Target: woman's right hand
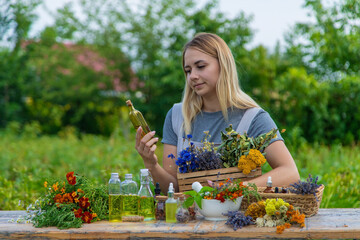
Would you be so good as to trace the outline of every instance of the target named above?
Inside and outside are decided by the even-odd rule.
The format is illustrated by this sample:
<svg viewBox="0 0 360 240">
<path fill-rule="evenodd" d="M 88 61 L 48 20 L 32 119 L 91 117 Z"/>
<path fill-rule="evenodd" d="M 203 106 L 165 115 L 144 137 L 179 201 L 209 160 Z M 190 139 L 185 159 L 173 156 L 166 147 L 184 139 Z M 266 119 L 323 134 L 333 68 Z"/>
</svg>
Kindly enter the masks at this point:
<svg viewBox="0 0 360 240">
<path fill-rule="evenodd" d="M 155 151 L 157 147 L 156 144 L 157 143 L 159 139 L 157 137 L 153 137 L 155 136 L 155 131 L 154 131 L 147 133 L 143 138 L 142 135 L 142 129 L 140 126 L 137 130 L 136 135 L 136 144 L 135 148 L 144 160 L 144 164 L 146 168 L 151 169 L 156 166 L 158 162 L 157 155 L 156 157 Z"/>
</svg>

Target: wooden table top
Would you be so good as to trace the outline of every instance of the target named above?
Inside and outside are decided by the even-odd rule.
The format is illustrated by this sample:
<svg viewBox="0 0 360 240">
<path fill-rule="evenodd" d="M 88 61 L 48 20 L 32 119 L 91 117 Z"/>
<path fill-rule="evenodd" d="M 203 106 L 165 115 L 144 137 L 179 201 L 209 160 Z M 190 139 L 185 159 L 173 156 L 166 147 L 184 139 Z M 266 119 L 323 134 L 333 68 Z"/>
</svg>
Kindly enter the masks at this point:
<svg viewBox="0 0 360 240">
<path fill-rule="evenodd" d="M 89 224 L 85 224 L 80 228 L 75 228 L 64 230 L 60 230 L 54 227 L 44 228 L 36 228 L 29 224 L 22 224 L 8 221 L 12 219 L 16 220 L 18 216 L 23 215 L 25 211 L 0 211 L 0 239 L 105 239 L 127 239 L 150 238 L 164 238 L 183 239 L 190 238 L 199 239 L 203 238 L 207 239 L 246 238 L 287 238 L 326 239 L 355 239 L 360 238 L 360 208 L 353 209 L 319 209 L 319 213 L 312 217 L 306 219 L 306 228 L 292 227 L 286 230 L 281 234 L 276 234 L 276 228 L 269 228 L 265 227 L 259 228 L 253 225 L 244 227 L 235 231 L 230 227 L 224 224 L 226 221 L 206 221 L 200 217 L 198 220 L 184 224 L 168 224 L 163 221 L 146 222 L 136 223 L 123 222 L 119 223 L 111 223 L 107 221 L 101 221 Z"/>
</svg>

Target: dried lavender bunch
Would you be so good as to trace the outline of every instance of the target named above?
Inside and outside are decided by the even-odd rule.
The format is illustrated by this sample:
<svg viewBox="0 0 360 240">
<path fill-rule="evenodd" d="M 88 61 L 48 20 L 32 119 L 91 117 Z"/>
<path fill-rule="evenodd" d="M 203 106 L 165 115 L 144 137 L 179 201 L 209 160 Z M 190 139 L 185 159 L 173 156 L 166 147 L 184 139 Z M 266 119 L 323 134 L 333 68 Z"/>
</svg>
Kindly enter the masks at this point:
<svg viewBox="0 0 360 240">
<path fill-rule="evenodd" d="M 318 175 L 315 179 L 309 173 L 309 176 L 306 181 L 303 181 L 299 180 L 298 183 L 290 184 L 291 187 L 293 187 L 289 189 L 292 193 L 305 195 L 306 194 L 313 194 L 316 198 L 317 202 L 318 200 L 316 196 L 317 189 L 322 185 L 317 184 L 318 179 Z"/>
<path fill-rule="evenodd" d="M 251 225 L 249 224 L 254 224 L 253 219 L 251 216 L 245 216 L 242 212 L 238 211 L 230 211 L 226 214 L 223 214 L 229 217 L 226 223 L 225 224 L 232 226 L 235 232 L 238 228 L 242 228 L 244 226 Z"/>
<path fill-rule="evenodd" d="M 210 150 L 205 150 L 201 149 L 197 154 L 197 162 L 199 166 L 198 170 L 206 170 L 219 169 L 223 167 L 222 163 L 221 156 L 220 154 L 214 151 L 214 149 Z"/>
</svg>

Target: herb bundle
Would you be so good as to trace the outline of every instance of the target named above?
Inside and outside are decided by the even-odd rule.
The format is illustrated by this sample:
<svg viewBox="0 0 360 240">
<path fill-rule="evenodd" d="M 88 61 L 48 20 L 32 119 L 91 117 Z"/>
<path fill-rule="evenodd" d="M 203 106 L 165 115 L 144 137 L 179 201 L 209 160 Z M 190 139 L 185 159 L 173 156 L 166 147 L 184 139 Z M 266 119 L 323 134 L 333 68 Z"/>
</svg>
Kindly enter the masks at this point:
<svg viewBox="0 0 360 240">
<path fill-rule="evenodd" d="M 69 172 L 66 176 L 66 181 L 52 180 L 44 183 L 44 186 L 47 190 L 44 196 L 38 199 L 31 212 L 32 215 L 31 220 L 35 227 L 45 227 L 54 226 L 60 229 L 75 228 L 81 227 L 83 223 L 89 223 L 108 218 L 108 197 L 106 185 L 101 186 L 92 184 L 85 177 Z"/>
<path fill-rule="evenodd" d="M 194 172 L 198 171 L 207 170 L 218 169 L 223 167 L 221 156 L 216 150 L 215 144 L 206 140 L 210 137 L 208 131 L 206 131 L 204 140 L 202 142 L 204 147 L 197 147 L 190 141 L 193 135 L 186 135 L 191 145 L 181 151 L 177 159 L 176 163 L 179 167 L 179 172 L 182 173 Z M 176 158 L 172 154 L 167 157 Z"/>
<path fill-rule="evenodd" d="M 317 184 L 318 179 L 318 175 L 315 179 L 309 174 L 308 178 L 304 181 L 299 180 L 298 183 L 291 184 L 289 185 L 293 188 L 290 188 L 290 192 L 297 194 L 303 194 L 301 195 L 309 194 L 313 194 L 316 198 L 317 202 L 318 200 L 318 199 L 316 195 L 317 191 L 317 189 L 322 185 Z"/>
<path fill-rule="evenodd" d="M 239 227 L 240 229 L 244 226 L 251 225 L 249 224 L 254 224 L 253 220 L 251 216 L 245 216 L 242 212 L 238 211 L 230 211 L 226 214 L 223 214 L 229 217 L 228 218 L 225 224 L 228 225 L 232 226 L 235 232 Z"/>
<path fill-rule="evenodd" d="M 225 167 L 233 167 L 238 166 L 245 174 L 249 174 L 249 169 L 251 170 L 257 168 L 255 167 L 260 166 L 264 163 L 265 157 L 264 159 L 265 153 L 262 152 L 269 144 L 272 138 L 276 137 L 277 129 L 273 129 L 267 133 L 265 133 L 255 138 L 249 137 L 245 132 L 242 136 L 233 129 L 231 124 L 229 127 L 225 129 L 227 133 L 221 132 L 222 143 L 219 147 L 219 151 L 221 155 L 221 158 Z"/>
</svg>

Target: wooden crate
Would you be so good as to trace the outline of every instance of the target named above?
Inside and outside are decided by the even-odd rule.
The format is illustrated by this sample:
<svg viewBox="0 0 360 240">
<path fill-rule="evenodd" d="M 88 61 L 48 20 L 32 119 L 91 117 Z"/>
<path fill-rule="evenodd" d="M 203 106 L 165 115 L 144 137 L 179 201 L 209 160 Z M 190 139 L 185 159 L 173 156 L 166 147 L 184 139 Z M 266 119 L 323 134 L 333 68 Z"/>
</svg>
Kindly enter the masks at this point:
<svg viewBox="0 0 360 240">
<path fill-rule="evenodd" d="M 223 181 L 229 178 L 238 179 L 245 181 L 247 181 L 259 176 L 262 174 L 261 167 L 257 168 L 248 174 L 246 175 L 241 172 L 237 167 L 232 167 L 230 168 L 224 168 L 212 170 L 208 170 L 188 173 L 177 173 L 177 178 L 179 187 L 179 191 L 182 192 L 192 190 L 192 183 L 197 181 L 201 183 L 203 186 L 207 185 L 207 180 L 217 181 Z"/>
</svg>

